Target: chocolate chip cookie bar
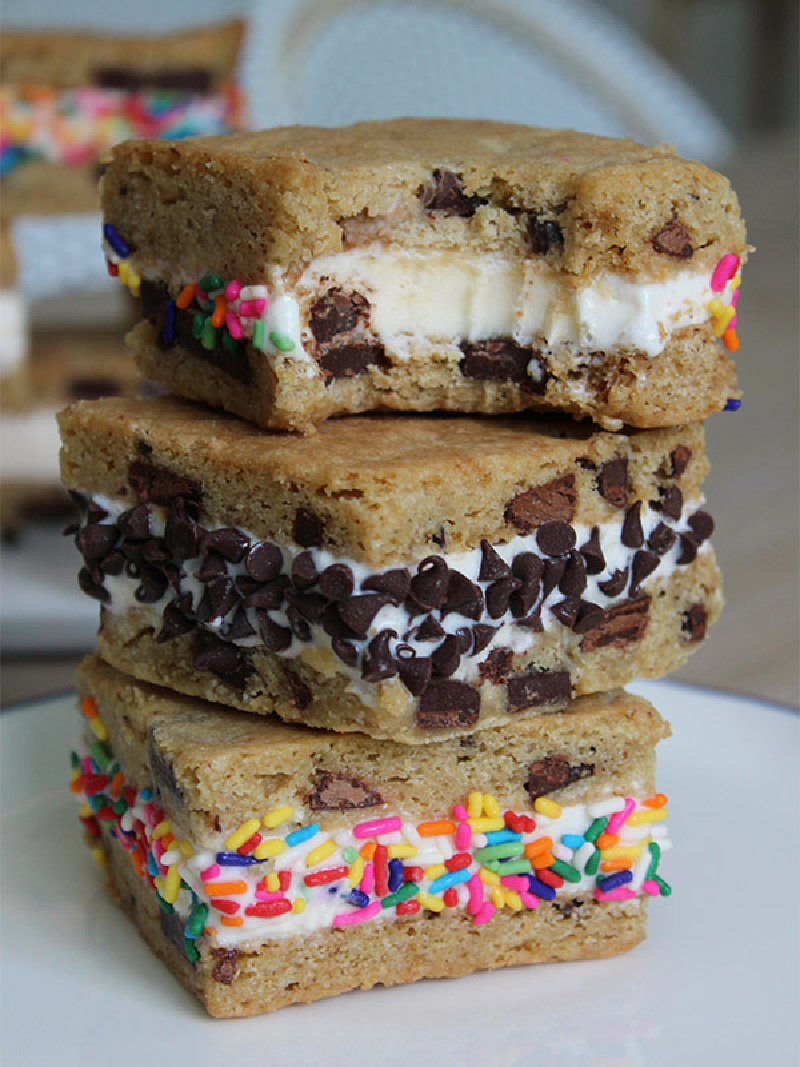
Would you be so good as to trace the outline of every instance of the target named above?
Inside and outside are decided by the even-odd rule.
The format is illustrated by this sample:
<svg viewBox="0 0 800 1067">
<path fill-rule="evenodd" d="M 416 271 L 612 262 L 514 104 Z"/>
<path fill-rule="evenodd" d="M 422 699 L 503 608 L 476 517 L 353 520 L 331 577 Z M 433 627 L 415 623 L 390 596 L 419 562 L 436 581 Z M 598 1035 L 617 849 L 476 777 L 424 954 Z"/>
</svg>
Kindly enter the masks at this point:
<svg viewBox="0 0 800 1067">
<path fill-rule="evenodd" d="M 220 703 L 321 727 L 416 743 L 467 732 L 565 705 L 575 695 L 615 688 L 635 678 L 661 676 L 682 663 L 721 611 L 720 579 L 708 539 L 713 526 L 699 489 L 707 468 L 701 425 L 615 435 L 564 419 L 369 415 L 329 421 L 314 436 L 298 437 L 265 432 L 237 419 L 170 398 L 114 399 L 74 404 L 60 415 L 62 479 L 82 508 L 76 543 L 82 557 L 79 586 L 102 604 L 98 652 L 126 673 Z"/>
<path fill-rule="evenodd" d="M 737 394 L 734 368 L 718 338 L 735 349 L 735 306 L 741 266 L 748 249 L 736 199 L 726 179 L 698 163 L 679 159 L 672 149 L 575 133 L 480 121 L 406 119 L 329 129 L 295 127 L 174 144 L 132 141 L 114 149 L 102 185 L 108 267 L 141 294 L 142 320 L 128 338 L 144 373 L 177 394 L 224 408 L 265 427 L 307 431 L 329 416 L 384 408 L 499 413 L 528 409 L 557 409 L 613 428 L 675 425 L 704 418 Z"/>
<path fill-rule="evenodd" d="M 666 797 L 654 792 L 655 746 L 670 730 L 650 704 L 622 692 L 579 698 L 565 712 L 430 745 L 414 746 L 312 730 L 229 711 L 133 680 L 91 657 L 78 670 L 78 690 L 83 717 L 80 743 L 72 753 L 72 783 L 87 841 L 107 872 L 109 889 L 153 951 L 215 1017 L 246 1016 L 362 988 L 535 962 L 607 957 L 629 950 L 645 937 L 646 901 L 671 892 L 658 864 L 668 847 Z"/>
<path fill-rule="evenodd" d="M 245 28 L 241 20 L 232 21 L 159 37 L 112 36 L 75 32 L 30 32 L 4 28 L 0 45 L 0 117 L 4 132 L 0 156 L 1 214 L 6 221 L 24 214 L 47 215 L 98 210 L 98 156 L 116 142 L 131 137 L 182 137 L 192 134 L 219 134 L 240 128 L 240 103 L 233 79 Z"/>
</svg>

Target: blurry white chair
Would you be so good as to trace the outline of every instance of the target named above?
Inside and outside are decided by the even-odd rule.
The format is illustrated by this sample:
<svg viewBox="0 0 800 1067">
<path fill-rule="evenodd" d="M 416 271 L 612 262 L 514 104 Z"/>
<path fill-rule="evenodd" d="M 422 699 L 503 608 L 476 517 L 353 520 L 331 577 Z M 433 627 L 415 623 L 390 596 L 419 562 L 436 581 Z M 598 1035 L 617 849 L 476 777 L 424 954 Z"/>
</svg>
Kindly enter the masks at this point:
<svg viewBox="0 0 800 1067">
<path fill-rule="evenodd" d="M 253 0 L 251 45 L 245 59 L 245 82 L 250 91 L 254 126 L 298 123 L 336 125 L 361 119 L 417 115 L 475 116 L 544 125 L 572 127 L 610 135 L 628 135 L 645 142 L 670 141 L 684 154 L 715 163 L 729 151 L 732 138 L 707 106 L 661 58 L 616 19 L 586 0 Z"/>
</svg>

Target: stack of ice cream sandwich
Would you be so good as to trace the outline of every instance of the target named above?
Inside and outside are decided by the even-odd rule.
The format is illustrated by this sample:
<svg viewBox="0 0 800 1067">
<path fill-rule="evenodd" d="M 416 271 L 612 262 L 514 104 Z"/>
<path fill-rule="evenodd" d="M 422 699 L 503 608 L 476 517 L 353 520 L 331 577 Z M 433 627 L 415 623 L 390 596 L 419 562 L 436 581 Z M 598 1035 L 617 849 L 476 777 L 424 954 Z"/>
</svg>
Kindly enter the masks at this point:
<svg viewBox="0 0 800 1067">
<path fill-rule="evenodd" d="M 739 268 L 748 251 L 735 197 L 723 177 L 665 147 L 487 122 L 404 120 L 334 129 L 293 128 L 178 143 L 128 142 L 115 149 L 102 183 L 105 253 L 114 271 L 139 289 L 143 316 L 128 338 L 142 371 L 168 388 L 170 397 L 79 402 L 61 414 L 62 476 L 79 506 L 80 587 L 102 604 L 97 653 L 78 672 L 83 737 L 71 760 L 81 819 L 114 894 L 156 954 L 218 1017 L 254 1014 L 352 989 L 539 961 L 609 957 L 644 938 L 647 905 L 670 895 L 665 799 L 655 783 L 655 746 L 670 730 L 653 706 L 621 689 L 634 679 L 660 677 L 681 665 L 719 615 L 722 597 L 701 487 L 707 471 L 702 420 L 738 400 L 732 363 Z"/>
</svg>

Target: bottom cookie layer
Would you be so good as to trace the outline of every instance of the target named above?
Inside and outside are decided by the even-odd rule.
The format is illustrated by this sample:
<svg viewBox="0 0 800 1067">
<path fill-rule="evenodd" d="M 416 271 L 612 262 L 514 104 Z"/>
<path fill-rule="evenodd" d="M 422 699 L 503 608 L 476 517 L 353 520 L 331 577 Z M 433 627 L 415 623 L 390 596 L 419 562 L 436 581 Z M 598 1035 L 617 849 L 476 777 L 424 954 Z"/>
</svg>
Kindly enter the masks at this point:
<svg viewBox="0 0 800 1067">
<path fill-rule="evenodd" d="M 424 978 L 456 977 L 478 971 L 533 963 L 607 958 L 630 950 L 644 939 L 646 931 L 646 901 L 641 898 L 613 903 L 598 903 L 588 897 L 542 903 L 533 911 L 505 912 L 486 925 L 475 927 L 469 917 L 459 913 L 418 913 L 393 923 L 327 930 L 299 939 L 291 938 L 267 943 L 253 951 L 200 946 L 198 961 L 191 963 L 171 937 L 183 940 L 183 925 L 161 910 L 155 893 L 135 873 L 126 855 L 116 846 L 103 840 L 109 891 L 152 950 L 188 990 L 197 996 L 211 1015 L 221 1018 L 252 1016 L 297 1003 L 307 1003 L 351 990 L 407 983 Z"/>
</svg>

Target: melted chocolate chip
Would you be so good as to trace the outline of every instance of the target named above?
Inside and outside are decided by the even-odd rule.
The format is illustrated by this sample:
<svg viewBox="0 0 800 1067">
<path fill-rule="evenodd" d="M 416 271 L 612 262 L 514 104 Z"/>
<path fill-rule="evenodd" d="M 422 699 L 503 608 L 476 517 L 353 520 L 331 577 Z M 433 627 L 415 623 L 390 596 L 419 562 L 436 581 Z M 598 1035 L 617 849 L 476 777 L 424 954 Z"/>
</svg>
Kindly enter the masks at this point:
<svg viewBox="0 0 800 1067">
<path fill-rule="evenodd" d="M 530 346 L 522 346 L 509 337 L 502 337 L 473 342 L 462 342 L 460 346 L 463 355 L 459 368 L 464 377 L 482 381 L 515 383 L 520 385 L 524 392 L 541 395 L 545 392 L 548 376 L 547 363 L 540 351 Z M 535 371 L 531 374 L 531 363 Z"/>
<path fill-rule="evenodd" d="M 642 527 L 640 514 L 642 505 L 642 501 L 636 501 L 627 511 L 624 519 L 621 534 L 621 542 L 626 547 L 634 549 L 641 548 L 644 543 L 644 535 Z"/>
<path fill-rule="evenodd" d="M 568 759 L 562 755 L 554 755 L 532 762 L 529 768 L 527 781 L 525 786 L 532 802 L 541 797 L 565 787 L 573 782 L 594 775 L 594 764 L 583 763 L 570 765 Z"/>
<path fill-rule="evenodd" d="M 622 455 L 602 464 L 596 480 L 598 491 L 607 502 L 620 509 L 626 507 L 629 493 L 628 458 Z"/>
<path fill-rule="evenodd" d="M 318 344 L 328 344 L 336 335 L 354 330 L 358 324 L 360 315 L 369 313 L 369 302 L 360 294 L 344 292 L 341 288 L 331 288 L 312 305 L 309 314 L 309 325 L 311 332 Z"/>
<path fill-rule="evenodd" d="M 464 193 L 461 178 L 451 171 L 437 168 L 432 171 L 432 184 L 420 187 L 418 195 L 421 197 L 424 208 L 429 211 L 436 211 L 446 215 L 462 217 L 472 217 L 478 206 L 486 203 L 485 199 L 476 195 L 470 196 Z"/>
<path fill-rule="evenodd" d="M 278 546 L 267 540 L 253 545 L 247 553 L 245 561 L 245 568 L 249 577 L 256 581 L 267 582 L 277 578 L 281 571 L 283 563 L 282 554 Z"/>
<path fill-rule="evenodd" d="M 192 664 L 195 670 L 209 670 L 228 681 L 236 676 L 244 661 L 235 646 L 223 641 L 214 634 L 200 630 L 195 637 L 193 652 Z"/>
<path fill-rule="evenodd" d="M 622 648 L 640 641 L 645 633 L 649 619 L 650 596 L 644 596 L 637 599 L 625 601 L 605 610 L 600 619 L 584 630 L 580 648 L 582 652 L 589 652 L 605 647 Z"/>
<path fill-rule="evenodd" d="M 576 499 L 575 475 L 570 473 L 521 493 L 509 500 L 505 508 L 504 515 L 505 521 L 524 533 L 529 533 L 535 528 L 548 521 L 571 522 L 574 515 Z"/>
<path fill-rule="evenodd" d="M 532 251 L 536 254 L 546 254 L 551 248 L 563 246 L 563 233 L 558 223 L 553 220 L 541 219 L 538 213 L 530 212 L 528 223 L 528 236 Z"/>
<path fill-rule="evenodd" d="M 323 520 L 310 510 L 301 507 L 296 510 L 293 528 L 293 537 L 297 544 L 305 548 L 318 547 L 322 545 L 324 526 Z"/>
<path fill-rule="evenodd" d="M 360 779 L 337 772 L 319 771 L 316 776 L 313 787 L 306 800 L 311 810 L 320 811 L 342 811 L 366 808 L 384 803 L 384 798 L 378 791 Z"/>
<path fill-rule="evenodd" d="M 337 379 L 354 377 L 362 373 L 371 365 L 384 366 L 388 364 L 382 344 L 363 342 L 337 345 L 327 348 L 317 361 L 327 382 Z"/>
<path fill-rule="evenodd" d="M 439 729 L 473 725 L 477 722 L 480 711 L 480 696 L 478 691 L 466 683 L 450 680 L 432 681 L 419 698 L 419 706 L 417 714 L 417 726 L 426 729 Z"/>
<path fill-rule="evenodd" d="M 686 226 L 678 220 L 677 215 L 673 213 L 672 218 L 659 229 L 651 238 L 651 245 L 656 252 L 684 259 L 692 258 L 694 250 L 691 241 L 691 236 Z"/>
<path fill-rule="evenodd" d="M 571 686 L 569 672 L 565 670 L 532 670 L 509 678 L 507 684 L 508 712 L 515 713 L 533 707 L 565 702 L 571 698 Z"/>
<path fill-rule="evenodd" d="M 310 689 L 302 679 L 292 670 L 284 666 L 284 673 L 293 695 L 293 701 L 297 709 L 301 711 L 308 707 L 312 700 L 312 693 Z"/>
<path fill-rule="evenodd" d="M 688 635 L 689 641 L 693 643 L 701 641 L 705 638 L 707 629 L 707 611 L 702 603 L 694 603 L 688 611 L 684 613 L 682 619 L 681 630 Z"/>
<path fill-rule="evenodd" d="M 128 465 L 128 480 L 131 487 L 142 500 L 160 504 L 170 504 L 177 496 L 200 502 L 202 498 L 202 488 L 198 481 L 178 474 L 166 468 L 136 459 Z"/>
<path fill-rule="evenodd" d="M 236 974 L 237 949 L 213 948 L 210 953 L 217 961 L 212 970 L 212 976 L 213 980 L 225 985 L 232 985 Z"/>
</svg>

